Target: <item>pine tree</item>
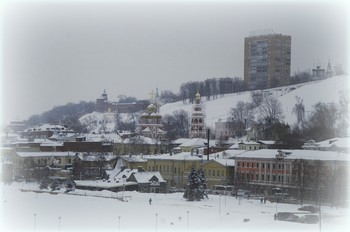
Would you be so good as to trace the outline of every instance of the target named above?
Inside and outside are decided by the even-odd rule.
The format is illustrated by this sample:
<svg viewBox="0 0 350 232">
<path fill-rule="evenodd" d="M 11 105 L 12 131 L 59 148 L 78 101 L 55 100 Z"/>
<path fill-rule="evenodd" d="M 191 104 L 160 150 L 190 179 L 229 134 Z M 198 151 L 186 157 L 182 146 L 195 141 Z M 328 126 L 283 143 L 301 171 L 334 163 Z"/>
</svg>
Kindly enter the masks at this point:
<svg viewBox="0 0 350 232">
<path fill-rule="evenodd" d="M 197 171 L 194 169 L 192 169 L 188 177 L 188 182 L 187 187 L 183 196 L 185 198 L 189 201 L 199 201 L 205 197 L 203 196 L 207 197 L 206 190 L 207 186 L 206 184 L 206 180 L 204 172 L 201 168 Z"/>
<path fill-rule="evenodd" d="M 204 171 L 203 169 L 200 169 L 197 171 L 199 180 L 198 196 L 198 200 L 203 199 L 204 199 L 204 197 L 208 198 L 207 193 L 207 183 Z"/>
</svg>

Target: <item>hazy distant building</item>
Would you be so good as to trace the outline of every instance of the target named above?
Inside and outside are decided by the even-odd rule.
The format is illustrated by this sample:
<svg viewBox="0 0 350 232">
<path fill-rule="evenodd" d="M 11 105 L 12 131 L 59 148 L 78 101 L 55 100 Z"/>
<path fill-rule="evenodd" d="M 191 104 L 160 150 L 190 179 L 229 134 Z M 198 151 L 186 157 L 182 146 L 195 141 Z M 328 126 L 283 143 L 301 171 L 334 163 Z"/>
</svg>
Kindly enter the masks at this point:
<svg viewBox="0 0 350 232">
<path fill-rule="evenodd" d="M 144 110 L 147 106 L 149 102 L 145 100 L 138 100 L 137 102 L 129 103 L 124 103 L 112 102 L 108 100 L 108 96 L 106 90 L 104 90 L 100 97 L 96 99 L 96 106 L 95 110 L 102 113 L 107 112 L 129 113 L 133 113 Z"/>
<path fill-rule="evenodd" d="M 206 138 L 206 133 L 204 117 L 205 118 L 203 111 L 202 112 L 201 97 L 198 91 L 195 97 L 195 103 L 191 117 L 191 121 L 189 134 L 189 138 Z"/>
<path fill-rule="evenodd" d="M 245 37 L 244 58 L 244 81 L 246 86 L 250 89 L 259 89 L 268 88 L 276 86 L 288 84 L 288 80 L 290 76 L 291 68 L 291 36 L 276 34 L 268 34 L 264 35 Z"/>
<path fill-rule="evenodd" d="M 151 103 L 147 108 L 144 113 L 140 116 L 139 127 L 140 134 L 146 137 L 148 137 L 154 139 L 161 139 L 165 138 L 166 132 L 164 131 L 164 127 L 162 123 L 162 116 L 163 115 L 159 114 L 159 109 L 158 104 L 154 102 L 154 96 L 152 95 Z"/>
</svg>

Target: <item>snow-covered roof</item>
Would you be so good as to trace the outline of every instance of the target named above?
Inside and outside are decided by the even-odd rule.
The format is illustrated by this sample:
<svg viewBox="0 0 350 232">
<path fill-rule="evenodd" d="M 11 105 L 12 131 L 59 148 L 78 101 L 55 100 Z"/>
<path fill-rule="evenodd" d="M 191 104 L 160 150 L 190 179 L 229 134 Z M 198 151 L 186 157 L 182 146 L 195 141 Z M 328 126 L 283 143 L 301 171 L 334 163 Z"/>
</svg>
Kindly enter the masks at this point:
<svg viewBox="0 0 350 232">
<path fill-rule="evenodd" d="M 91 187 L 102 188 L 106 188 L 104 189 L 119 187 L 135 185 L 138 183 L 132 182 L 115 182 L 111 181 L 93 180 L 74 180 L 77 186 Z"/>
<path fill-rule="evenodd" d="M 131 143 L 131 144 L 135 143 L 138 144 L 136 143 L 145 144 L 154 144 L 161 143 L 158 140 L 143 136 L 138 136 L 137 138 L 133 137 L 131 138 L 127 138 L 124 140 L 123 141 L 124 144 L 128 144 Z M 138 141 L 134 142 L 136 138 L 136 140 Z"/>
<path fill-rule="evenodd" d="M 74 157 L 75 153 L 73 153 L 68 151 L 66 152 L 16 152 L 18 155 L 19 156 L 23 158 L 30 157 L 61 157 L 70 156 Z"/>
<path fill-rule="evenodd" d="M 67 132 L 69 131 L 68 128 L 62 125 L 48 124 L 42 124 L 44 125 L 40 125 L 24 130 L 25 132 L 42 131 L 56 131 Z"/>
<path fill-rule="evenodd" d="M 115 133 L 100 134 L 98 133 L 92 134 L 94 133 L 90 133 L 88 134 L 81 135 L 81 136 L 86 138 L 86 141 L 99 142 L 115 142 L 113 143 L 121 142 L 121 136 Z"/>
<path fill-rule="evenodd" d="M 330 147 L 334 146 L 340 148 L 349 148 L 350 146 L 350 138 L 346 137 L 347 138 L 335 138 L 322 141 L 315 143 L 317 146 L 322 147 Z"/>
<path fill-rule="evenodd" d="M 157 160 L 186 160 L 186 161 L 190 160 L 194 161 L 199 160 L 197 161 L 202 160 L 202 157 L 200 157 L 194 154 L 190 155 L 192 154 L 189 152 L 183 152 L 179 153 L 170 155 L 169 153 L 167 154 L 158 155 L 148 156 L 147 159 L 150 160 L 154 159 Z"/>
<path fill-rule="evenodd" d="M 180 138 L 178 139 L 174 141 L 173 140 L 173 144 L 182 144 L 192 139 L 186 138 Z"/>
<path fill-rule="evenodd" d="M 258 143 L 262 143 L 267 145 L 271 145 L 275 144 L 275 141 L 269 140 L 259 140 Z"/>
<path fill-rule="evenodd" d="M 180 147 L 191 147 L 193 148 L 198 147 L 202 147 L 206 146 L 207 140 L 208 139 L 200 138 L 194 138 L 192 139 L 191 139 L 181 144 L 180 143 Z M 215 146 L 216 142 L 215 140 L 210 140 L 209 143 L 210 146 Z"/>
<path fill-rule="evenodd" d="M 136 172 L 138 173 L 134 173 L 133 175 L 138 183 L 146 183 L 150 182 L 150 180 L 154 175 L 158 180 L 160 182 L 166 182 L 163 178 L 159 172 Z"/>
<path fill-rule="evenodd" d="M 261 144 L 255 141 L 251 140 L 250 141 L 246 141 L 240 142 L 240 144 L 249 145 L 259 145 Z"/>
<path fill-rule="evenodd" d="M 213 161 L 218 163 L 224 166 L 226 166 L 230 167 L 235 166 L 235 160 L 233 159 L 228 159 L 218 158 L 216 159 L 210 159 L 209 162 L 213 162 Z M 205 166 L 205 163 L 204 164 Z"/>
<path fill-rule="evenodd" d="M 105 152 L 101 154 L 102 153 L 91 153 L 81 152 L 76 155 L 82 160 L 85 161 L 97 161 L 100 156 L 103 155 L 106 161 L 110 161 L 114 159 L 116 159 L 117 156 L 115 154 L 114 156 L 112 152 Z M 75 154 L 74 152 L 73 154 Z"/>
<path fill-rule="evenodd" d="M 144 157 L 141 155 L 134 155 L 130 156 L 128 155 L 123 157 L 126 161 L 131 162 L 147 162 L 146 158 L 145 160 Z"/>
<path fill-rule="evenodd" d="M 133 173 L 137 173 L 138 171 L 138 169 L 132 169 L 132 170 L 127 168 L 123 170 L 118 170 L 117 166 L 114 170 L 110 171 L 106 171 L 110 176 L 109 175 L 109 180 L 116 182 L 125 182 L 126 179 L 130 177 Z"/>
<path fill-rule="evenodd" d="M 285 152 L 289 154 L 285 157 L 285 159 L 290 160 L 298 159 L 313 160 L 334 161 L 332 160 L 339 161 L 350 161 L 350 155 L 345 153 L 336 152 L 330 151 L 306 150 L 283 150 L 281 151 Z M 246 151 L 244 152 L 235 156 L 237 158 L 254 158 L 273 159 L 275 158 L 278 153 L 279 155 L 279 150 L 275 149 L 260 149 L 262 150 Z"/>
</svg>

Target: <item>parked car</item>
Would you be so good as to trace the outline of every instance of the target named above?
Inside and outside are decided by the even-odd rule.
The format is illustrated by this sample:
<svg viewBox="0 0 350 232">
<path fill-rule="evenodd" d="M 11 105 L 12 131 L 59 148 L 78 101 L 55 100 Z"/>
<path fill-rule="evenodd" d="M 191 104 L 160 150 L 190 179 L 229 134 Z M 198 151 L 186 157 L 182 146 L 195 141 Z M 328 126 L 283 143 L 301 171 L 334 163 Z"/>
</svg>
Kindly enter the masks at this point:
<svg viewBox="0 0 350 232">
<path fill-rule="evenodd" d="M 169 187 L 168 189 L 168 193 L 173 193 L 178 192 L 178 189 L 175 187 Z"/>
<path fill-rule="evenodd" d="M 249 196 L 249 191 L 240 189 L 238 189 L 236 193 L 236 196 L 239 197 L 245 197 Z"/>
<path fill-rule="evenodd" d="M 274 215 L 275 219 L 275 220 L 284 221 L 299 222 L 300 220 L 300 218 L 296 215 L 292 213 L 288 212 L 280 212 Z"/>
<path fill-rule="evenodd" d="M 312 224 L 317 224 L 319 222 L 319 218 L 318 215 L 305 215 L 301 217 L 300 220 L 301 223 Z"/>
<path fill-rule="evenodd" d="M 319 208 L 315 206 L 311 205 L 306 205 L 304 206 L 303 206 L 299 208 L 298 209 L 298 210 L 303 211 L 308 211 L 312 213 L 315 213 L 319 211 Z"/>
</svg>

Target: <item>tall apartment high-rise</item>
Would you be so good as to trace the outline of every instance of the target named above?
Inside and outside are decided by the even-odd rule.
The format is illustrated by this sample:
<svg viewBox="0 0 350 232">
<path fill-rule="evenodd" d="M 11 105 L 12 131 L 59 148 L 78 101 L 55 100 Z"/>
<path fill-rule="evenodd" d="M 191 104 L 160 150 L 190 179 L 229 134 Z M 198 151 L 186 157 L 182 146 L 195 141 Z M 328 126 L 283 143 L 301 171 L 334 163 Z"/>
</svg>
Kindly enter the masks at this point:
<svg viewBox="0 0 350 232">
<path fill-rule="evenodd" d="M 261 89 L 288 84 L 288 80 L 290 76 L 291 68 L 291 36 L 278 34 L 268 34 L 264 35 L 245 37 L 244 58 L 244 80 L 245 84 L 248 89 Z"/>
</svg>

